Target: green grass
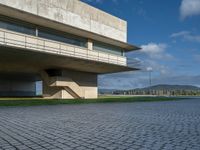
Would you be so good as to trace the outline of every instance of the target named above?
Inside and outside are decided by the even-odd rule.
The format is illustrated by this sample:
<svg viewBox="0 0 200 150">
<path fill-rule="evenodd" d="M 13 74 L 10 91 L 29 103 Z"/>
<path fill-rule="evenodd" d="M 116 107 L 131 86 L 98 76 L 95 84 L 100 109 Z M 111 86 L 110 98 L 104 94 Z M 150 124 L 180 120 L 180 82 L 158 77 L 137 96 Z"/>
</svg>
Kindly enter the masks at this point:
<svg viewBox="0 0 200 150">
<path fill-rule="evenodd" d="M 71 100 L 73 99 L 67 100 L 58 100 L 60 99 L 51 100 L 36 98 L 38 99 L 24 98 L 4 98 L 0 99 L 0 106 L 32 106 L 47 105 L 51 105 L 70 104 L 81 104 L 100 103 L 116 103 L 135 102 L 146 102 L 161 101 L 165 101 L 180 100 L 184 98 L 166 97 L 126 97 L 122 96 L 116 97 L 118 96 L 112 97 L 107 96 L 105 97 L 101 97 L 97 99 L 93 99 L 75 100 Z"/>
</svg>

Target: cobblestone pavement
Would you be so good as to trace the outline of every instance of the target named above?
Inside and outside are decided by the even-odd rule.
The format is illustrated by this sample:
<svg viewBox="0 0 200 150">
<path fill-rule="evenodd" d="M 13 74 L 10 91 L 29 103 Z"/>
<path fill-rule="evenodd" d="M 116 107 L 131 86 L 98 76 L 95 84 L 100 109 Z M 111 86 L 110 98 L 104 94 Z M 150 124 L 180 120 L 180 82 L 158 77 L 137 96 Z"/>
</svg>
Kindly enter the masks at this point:
<svg viewBox="0 0 200 150">
<path fill-rule="evenodd" d="M 27 150 L 31 149 L 40 150 L 57 150 L 61 149 L 66 150 L 70 149 L 79 150 L 88 150 L 92 149 L 97 150 L 138 150 L 200 150 L 200 99 L 193 100 L 188 100 L 165 102 L 133 103 L 98 104 L 78 105 L 37 106 L 35 107 L 0 107 L 0 149 L 5 150 L 12 150 L 16 149 L 21 150 Z"/>
</svg>

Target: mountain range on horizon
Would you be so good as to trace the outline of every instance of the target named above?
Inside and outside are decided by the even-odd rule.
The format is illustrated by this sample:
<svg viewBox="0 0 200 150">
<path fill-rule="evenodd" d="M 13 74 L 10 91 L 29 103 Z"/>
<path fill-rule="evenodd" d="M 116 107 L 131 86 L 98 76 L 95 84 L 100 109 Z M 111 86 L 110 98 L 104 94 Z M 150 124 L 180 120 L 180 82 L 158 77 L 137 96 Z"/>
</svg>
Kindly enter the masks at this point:
<svg viewBox="0 0 200 150">
<path fill-rule="evenodd" d="M 162 84 L 158 84 L 160 85 L 149 86 L 151 87 L 139 88 L 135 88 L 137 89 L 141 89 L 156 90 L 200 90 L 200 87 L 195 86 L 191 85 L 174 85 Z"/>
<path fill-rule="evenodd" d="M 121 90 L 115 89 L 99 89 L 99 93 L 110 94 L 114 92 L 115 91 L 122 91 L 137 90 L 146 90 L 144 91 L 149 90 L 200 90 L 200 87 L 195 86 L 191 85 L 175 85 L 161 84 L 157 84 L 159 85 L 154 85 L 149 87 L 139 88 L 132 89 L 126 90 L 119 89 Z"/>
</svg>

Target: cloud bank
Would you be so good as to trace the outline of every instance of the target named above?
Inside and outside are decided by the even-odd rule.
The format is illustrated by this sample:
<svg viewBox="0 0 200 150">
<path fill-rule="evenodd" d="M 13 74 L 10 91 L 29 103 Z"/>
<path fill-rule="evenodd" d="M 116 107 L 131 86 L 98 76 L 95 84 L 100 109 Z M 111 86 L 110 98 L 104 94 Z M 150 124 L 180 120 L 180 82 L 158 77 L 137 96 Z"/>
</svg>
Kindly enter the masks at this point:
<svg viewBox="0 0 200 150">
<path fill-rule="evenodd" d="M 180 31 L 182 32 L 173 33 L 171 36 L 171 38 L 181 38 L 187 41 L 193 42 L 197 42 L 200 43 L 200 35 L 195 35 L 193 34 L 189 31 Z"/>
<path fill-rule="evenodd" d="M 149 43 L 145 45 L 143 45 L 141 46 L 142 50 L 140 51 L 146 54 L 146 55 L 152 59 L 161 59 L 168 60 L 172 58 L 172 56 L 166 52 L 167 45 L 162 43 Z"/>
<path fill-rule="evenodd" d="M 180 9 L 181 19 L 183 20 L 188 17 L 196 15 L 200 15 L 200 0 L 182 0 L 181 6 Z"/>
</svg>

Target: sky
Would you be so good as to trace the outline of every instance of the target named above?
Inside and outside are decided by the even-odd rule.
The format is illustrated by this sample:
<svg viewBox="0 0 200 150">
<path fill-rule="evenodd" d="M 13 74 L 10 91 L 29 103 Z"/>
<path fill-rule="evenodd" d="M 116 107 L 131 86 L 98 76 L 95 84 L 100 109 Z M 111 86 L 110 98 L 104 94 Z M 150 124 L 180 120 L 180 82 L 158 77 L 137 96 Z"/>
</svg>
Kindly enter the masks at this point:
<svg viewBox="0 0 200 150">
<path fill-rule="evenodd" d="M 149 81 L 151 72 L 152 85 L 163 84 L 194 85 L 200 87 L 200 0 L 126 0 L 82 0 L 87 3 L 106 12 L 125 20 L 128 22 L 128 43 L 136 45 L 142 48 L 140 51 L 127 53 L 126 56 L 129 58 L 139 60 L 141 70 L 136 72 L 129 72 L 104 75 L 99 76 L 98 80 L 99 88 L 102 89 L 130 89 L 146 87 L 150 85 Z"/>
</svg>

